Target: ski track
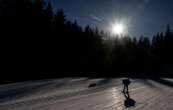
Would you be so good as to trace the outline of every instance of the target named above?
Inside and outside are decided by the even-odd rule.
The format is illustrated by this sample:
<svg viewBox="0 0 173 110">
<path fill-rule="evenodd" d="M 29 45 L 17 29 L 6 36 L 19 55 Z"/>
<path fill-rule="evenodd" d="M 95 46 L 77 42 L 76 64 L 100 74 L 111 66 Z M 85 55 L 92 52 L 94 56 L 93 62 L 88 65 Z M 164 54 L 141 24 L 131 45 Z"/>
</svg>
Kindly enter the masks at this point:
<svg viewBox="0 0 173 110">
<path fill-rule="evenodd" d="M 0 85 L 0 110 L 173 110 L 173 91 L 172 87 L 158 83 L 159 82 L 151 80 L 147 79 L 145 80 L 135 79 L 131 80 L 132 82 L 129 87 L 130 97 L 136 101 L 136 105 L 134 107 L 126 108 L 124 105 L 125 96 L 121 92 L 123 87 L 122 82 L 122 78 L 116 79 L 106 79 L 102 78 L 98 79 L 80 78 L 65 78 L 63 79 L 52 79 L 48 80 L 30 81 L 19 83 L 8 84 L 4 85 Z M 88 88 L 89 83 L 95 83 L 98 85 L 92 88 Z M 173 79 L 163 79 L 168 81 L 173 82 Z"/>
</svg>

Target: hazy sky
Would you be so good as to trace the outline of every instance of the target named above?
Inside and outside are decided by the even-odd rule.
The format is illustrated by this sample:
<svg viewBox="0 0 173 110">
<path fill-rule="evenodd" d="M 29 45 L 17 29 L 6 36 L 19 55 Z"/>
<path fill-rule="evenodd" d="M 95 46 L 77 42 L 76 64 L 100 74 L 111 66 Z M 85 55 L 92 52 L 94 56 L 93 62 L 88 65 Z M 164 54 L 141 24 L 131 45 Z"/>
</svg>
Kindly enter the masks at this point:
<svg viewBox="0 0 173 110">
<path fill-rule="evenodd" d="M 85 26 L 88 24 L 92 26 L 96 26 L 106 31 L 110 31 L 109 30 L 111 23 L 118 22 L 123 22 L 127 29 L 129 35 L 132 36 L 138 36 L 142 35 L 151 37 L 154 34 L 161 31 L 165 31 L 166 25 L 169 24 L 173 27 L 173 0 L 51 0 L 54 7 L 54 8 L 58 9 L 63 8 L 68 18 L 68 19 L 72 20 L 76 19 L 80 25 Z"/>
</svg>

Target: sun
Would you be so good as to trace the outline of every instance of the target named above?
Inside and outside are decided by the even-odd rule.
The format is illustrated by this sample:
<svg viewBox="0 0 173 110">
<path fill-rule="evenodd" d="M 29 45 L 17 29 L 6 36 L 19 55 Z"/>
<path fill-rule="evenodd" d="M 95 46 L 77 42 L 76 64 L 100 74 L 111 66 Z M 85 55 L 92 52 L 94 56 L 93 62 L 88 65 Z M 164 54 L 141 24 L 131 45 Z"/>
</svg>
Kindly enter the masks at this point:
<svg viewBox="0 0 173 110">
<path fill-rule="evenodd" d="M 125 32 L 125 27 L 122 23 L 119 23 L 112 25 L 112 34 L 115 35 L 119 35 L 119 36 L 124 34 Z"/>
</svg>

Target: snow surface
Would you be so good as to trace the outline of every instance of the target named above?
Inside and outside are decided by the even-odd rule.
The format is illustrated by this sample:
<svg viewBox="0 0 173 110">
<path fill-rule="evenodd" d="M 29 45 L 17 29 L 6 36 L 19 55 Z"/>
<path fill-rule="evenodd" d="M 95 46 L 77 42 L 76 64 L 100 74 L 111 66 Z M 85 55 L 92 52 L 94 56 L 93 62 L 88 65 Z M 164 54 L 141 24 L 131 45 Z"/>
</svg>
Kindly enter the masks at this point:
<svg viewBox="0 0 173 110">
<path fill-rule="evenodd" d="M 116 79 L 106 79 L 102 78 L 98 79 L 82 78 L 65 78 L 63 79 L 54 79 L 46 80 L 32 81 L 2 85 L 0 87 L 0 110 L 173 110 L 173 89 L 171 85 L 162 84 L 160 81 L 135 79 L 131 80 L 132 82 L 129 87 L 130 97 L 137 102 L 134 107 L 127 108 L 124 106 L 124 102 L 125 98 L 121 91 L 123 87 L 122 82 L 122 78 Z M 97 86 L 92 88 L 88 88 L 88 85 L 96 82 Z M 173 79 L 163 79 L 172 83 Z"/>
</svg>

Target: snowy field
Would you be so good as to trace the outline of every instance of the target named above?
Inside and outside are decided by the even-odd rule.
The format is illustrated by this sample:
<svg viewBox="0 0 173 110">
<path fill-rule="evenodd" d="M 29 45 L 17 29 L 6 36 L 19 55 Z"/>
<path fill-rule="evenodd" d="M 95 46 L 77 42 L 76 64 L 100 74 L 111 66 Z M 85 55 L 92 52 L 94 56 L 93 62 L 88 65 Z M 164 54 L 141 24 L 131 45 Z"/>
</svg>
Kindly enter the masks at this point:
<svg viewBox="0 0 173 110">
<path fill-rule="evenodd" d="M 147 80 L 135 79 L 131 79 L 131 83 L 129 87 L 130 97 L 137 102 L 134 107 L 127 108 L 124 105 L 125 98 L 122 92 L 121 93 L 123 87 L 122 82 L 122 78 L 116 79 L 104 79 L 74 78 L 65 78 L 63 79 L 56 79 L 46 80 L 32 81 L 2 85 L 0 87 L 0 110 L 173 110 L 173 80 L 171 79 Z M 88 88 L 89 83 L 95 83 L 98 85 L 92 88 Z"/>
</svg>

